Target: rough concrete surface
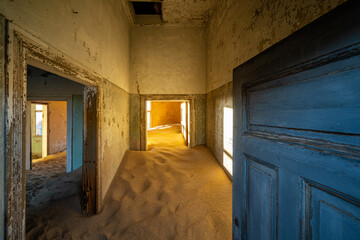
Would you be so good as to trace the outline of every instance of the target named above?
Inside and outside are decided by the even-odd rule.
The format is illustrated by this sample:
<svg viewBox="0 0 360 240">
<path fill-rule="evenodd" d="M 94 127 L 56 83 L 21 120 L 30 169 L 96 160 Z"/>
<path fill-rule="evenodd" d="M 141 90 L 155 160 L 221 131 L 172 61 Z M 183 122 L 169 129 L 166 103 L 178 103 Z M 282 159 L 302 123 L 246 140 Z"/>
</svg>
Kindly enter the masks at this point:
<svg viewBox="0 0 360 240">
<path fill-rule="evenodd" d="M 162 6 L 163 20 L 165 24 L 191 25 L 205 25 L 212 11 L 212 8 L 216 5 L 216 0 L 197 1 L 195 0 L 181 0 L 183 1 L 175 0 L 163 0 Z"/>
</svg>

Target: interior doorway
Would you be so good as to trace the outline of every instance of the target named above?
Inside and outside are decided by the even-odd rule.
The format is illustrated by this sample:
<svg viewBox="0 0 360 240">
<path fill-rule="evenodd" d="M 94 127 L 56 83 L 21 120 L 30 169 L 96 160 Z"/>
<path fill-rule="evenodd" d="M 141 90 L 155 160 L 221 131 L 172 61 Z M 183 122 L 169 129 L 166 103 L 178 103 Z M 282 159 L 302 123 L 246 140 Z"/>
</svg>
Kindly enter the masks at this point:
<svg viewBox="0 0 360 240">
<path fill-rule="evenodd" d="M 84 86 L 80 84 L 55 74 L 33 66 L 28 65 L 27 70 L 26 133 L 26 204 L 27 208 L 37 205 L 46 194 L 51 194 L 52 186 L 67 173 L 77 170 L 82 166 L 83 160 L 83 94 Z"/>
<path fill-rule="evenodd" d="M 81 210 L 84 215 L 89 215 L 100 211 L 101 205 L 101 167 L 100 163 L 101 155 L 101 121 L 103 94 L 102 90 L 103 80 L 100 76 L 57 50 L 19 28 L 10 22 L 8 22 L 7 34 L 9 39 L 7 49 L 8 60 L 6 64 L 5 93 L 5 106 L 7 110 L 5 132 L 5 146 L 7 151 L 6 158 L 6 185 L 8 190 L 6 198 L 7 210 L 6 208 L 7 235 L 19 239 L 25 237 L 26 187 L 27 137 L 27 115 L 28 108 L 27 101 L 38 100 L 44 101 L 59 100 L 67 101 L 70 99 L 47 99 L 48 95 L 38 99 L 36 85 L 33 85 L 34 95 L 29 96 L 27 69 L 29 65 L 43 69 L 49 72 L 43 77 L 56 75 L 68 79 L 70 83 L 60 88 L 55 88 L 58 94 L 63 90 L 73 90 L 73 84 L 80 84 L 82 95 L 72 96 L 74 100 L 82 102 L 76 106 L 82 106 L 84 111 L 73 111 L 77 113 L 83 113 L 82 128 L 76 126 L 70 128 L 73 136 L 83 138 L 83 144 L 75 149 L 82 150 L 82 189 L 79 193 Z M 42 84 L 51 89 L 51 83 L 57 83 L 58 81 L 43 80 Z M 71 145 L 67 144 L 67 155 L 70 154 L 69 148 Z M 67 116 L 73 112 L 67 107 Z M 74 106 L 69 104 L 67 106 Z"/>
<path fill-rule="evenodd" d="M 146 149 L 149 150 L 155 147 L 170 147 L 185 145 L 183 146 L 190 146 L 190 104 L 189 100 L 146 100 L 146 144 L 147 142 Z"/>
<path fill-rule="evenodd" d="M 31 107 L 30 109 L 31 113 L 30 120 L 31 126 L 30 124 L 31 133 L 30 131 L 31 141 L 31 160 L 38 159 L 42 158 L 47 156 L 48 151 L 48 133 L 47 129 L 48 125 L 48 116 L 47 112 L 48 106 L 46 103 L 31 103 Z M 30 167 L 31 169 L 31 164 Z"/>
</svg>

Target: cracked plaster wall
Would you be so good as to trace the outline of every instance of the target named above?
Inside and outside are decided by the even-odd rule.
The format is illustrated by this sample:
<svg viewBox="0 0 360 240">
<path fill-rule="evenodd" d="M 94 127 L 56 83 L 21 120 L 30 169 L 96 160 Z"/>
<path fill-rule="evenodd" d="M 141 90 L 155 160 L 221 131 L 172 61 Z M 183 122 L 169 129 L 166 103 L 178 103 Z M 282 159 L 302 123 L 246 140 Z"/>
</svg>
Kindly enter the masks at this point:
<svg viewBox="0 0 360 240">
<path fill-rule="evenodd" d="M 103 86 L 103 113 L 101 117 L 103 122 L 102 125 L 102 149 L 103 157 L 101 163 L 101 169 L 102 199 L 104 198 L 122 160 L 125 153 L 129 148 L 130 141 L 129 134 L 129 105 L 130 97 L 129 93 L 110 82 L 105 80 Z"/>
<path fill-rule="evenodd" d="M 127 91 L 129 91 L 129 57 L 130 27 L 121 2 L 114 0 L 99 1 L 95 0 L 71 0 L 67 1 L 55 0 L 50 1 L 36 0 L 2 0 L 0 6 L 0 13 L 13 23 L 61 52 Z"/>
</svg>

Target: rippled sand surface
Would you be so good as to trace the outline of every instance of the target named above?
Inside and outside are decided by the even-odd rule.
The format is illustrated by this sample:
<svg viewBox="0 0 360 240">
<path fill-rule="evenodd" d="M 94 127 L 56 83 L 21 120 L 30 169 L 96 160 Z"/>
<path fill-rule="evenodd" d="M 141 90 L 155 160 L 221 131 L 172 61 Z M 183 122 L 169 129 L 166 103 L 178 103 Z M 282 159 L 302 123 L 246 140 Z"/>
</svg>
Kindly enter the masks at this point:
<svg viewBox="0 0 360 240">
<path fill-rule="evenodd" d="M 128 240 L 151 239 L 177 239 L 181 240 L 196 239 L 219 239 L 223 240 L 231 239 L 232 223 L 232 187 L 231 182 L 208 148 L 201 146 L 189 149 L 183 144 L 173 144 L 180 139 L 178 126 L 167 128 L 154 130 L 154 134 L 148 134 L 156 138 L 167 139 L 169 144 L 158 144 L 154 141 L 150 151 L 143 152 L 137 151 L 127 151 L 104 201 L 104 208 L 100 214 L 90 217 L 82 217 L 80 213 L 80 198 L 81 172 L 77 171 L 66 175 L 57 182 L 57 193 L 43 198 L 45 203 L 32 208 L 27 221 L 27 239 L 124 239 Z"/>
</svg>

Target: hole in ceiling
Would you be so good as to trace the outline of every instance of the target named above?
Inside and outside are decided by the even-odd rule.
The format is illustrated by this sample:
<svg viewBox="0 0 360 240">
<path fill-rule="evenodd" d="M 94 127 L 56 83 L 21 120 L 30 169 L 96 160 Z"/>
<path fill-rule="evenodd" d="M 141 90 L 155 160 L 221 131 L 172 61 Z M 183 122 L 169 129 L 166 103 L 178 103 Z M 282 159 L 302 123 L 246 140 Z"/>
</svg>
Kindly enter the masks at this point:
<svg viewBox="0 0 360 240">
<path fill-rule="evenodd" d="M 161 2 L 143 2 L 133 1 L 132 4 L 136 15 L 161 15 Z"/>
</svg>

